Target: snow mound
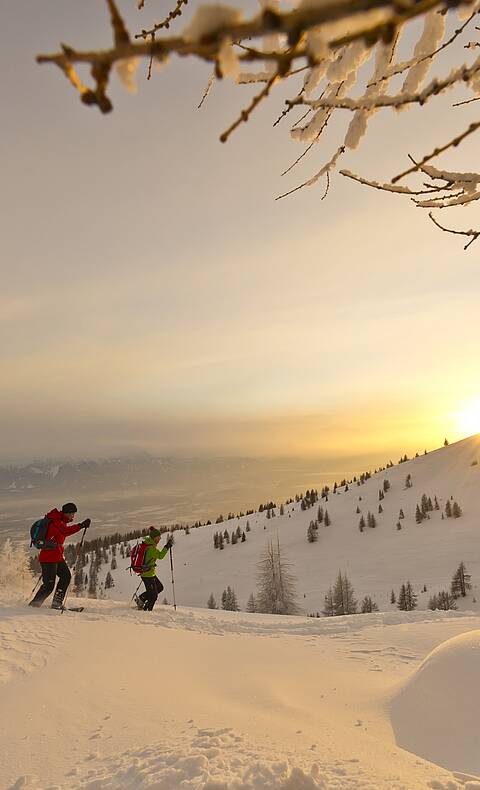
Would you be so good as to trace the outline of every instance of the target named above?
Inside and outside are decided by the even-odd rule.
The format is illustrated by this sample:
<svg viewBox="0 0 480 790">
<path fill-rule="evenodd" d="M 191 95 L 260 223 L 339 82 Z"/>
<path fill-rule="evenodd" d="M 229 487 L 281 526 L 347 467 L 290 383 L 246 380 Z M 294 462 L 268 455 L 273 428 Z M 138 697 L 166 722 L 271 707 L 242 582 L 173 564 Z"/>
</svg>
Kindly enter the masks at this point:
<svg viewBox="0 0 480 790">
<path fill-rule="evenodd" d="M 480 775 L 480 735 L 479 730 L 480 708 L 480 685 L 478 681 L 480 668 L 480 630 L 475 630 L 455 637 L 441 644 L 430 653 L 393 699 L 391 703 L 391 720 L 398 745 L 405 749 L 452 771 L 462 771 Z"/>
</svg>

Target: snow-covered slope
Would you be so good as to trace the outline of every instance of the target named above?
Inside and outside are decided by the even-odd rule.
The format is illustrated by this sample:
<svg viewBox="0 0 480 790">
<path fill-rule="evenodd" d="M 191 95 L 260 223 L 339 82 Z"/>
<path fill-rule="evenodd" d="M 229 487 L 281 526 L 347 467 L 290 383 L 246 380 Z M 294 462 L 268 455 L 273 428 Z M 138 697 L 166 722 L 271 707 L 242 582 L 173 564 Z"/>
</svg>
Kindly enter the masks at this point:
<svg viewBox="0 0 480 790">
<path fill-rule="evenodd" d="M 258 513 L 248 517 L 251 526 L 246 542 L 213 549 L 214 531 L 246 526 L 246 518 L 175 534 L 174 564 L 178 609 L 159 605 L 153 613 L 133 611 L 126 605 L 138 581 L 118 565 L 111 600 L 84 599 L 84 613 L 32 610 L 26 606 L 33 580 L 14 571 L 1 575 L 10 591 L 0 590 L 0 789 L 7 790 L 181 790 L 480 790 L 480 745 L 478 736 L 480 624 L 474 592 L 480 576 L 477 546 L 480 506 L 478 502 L 480 442 L 474 437 L 382 472 L 327 499 L 331 526 L 320 525 L 317 543 L 307 543 L 306 530 L 319 505 L 302 512 L 298 502 L 269 519 Z M 286 617 L 200 609 L 212 591 L 219 600 L 224 587 L 234 585 L 242 608 L 255 585 L 256 563 L 267 540 L 278 538 L 298 577 L 299 602 L 307 612 L 322 609 L 324 595 L 340 569 L 347 572 L 359 598 L 372 593 L 383 612 L 331 618 Z M 475 587 L 454 612 L 426 610 L 429 595 L 447 586 L 460 560 L 465 561 Z M 402 613 L 389 603 L 389 593 L 409 578 L 419 594 L 420 610 Z M 413 512 L 423 493 L 438 500 L 441 509 L 417 526 Z M 359 532 L 357 508 L 376 515 L 378 527 Z M 441 518 L 442 510 L 451 495 L 464 511 L 460 518 Z M 169 561 L 158 564 L 171 602 Z M 378 492 L 386 478 L 390 484 L 378 516 Z M 401 531 L 396 528 L 400 507 L 405 512 Z M 407 474 L 412 475 L 413 488 L 404 488 Z"/>
<path fill-rule="evenodd" d="M 464 632 L 480 628 L 480 618 L 462 613 L 396 613 L 322 619 L 292 618 L 183 609 L 137 613 L 109 601 L 87 601 L 89 611 L 78 614 L 0 606 L 0 691 L 2 703 L 0 788 L 12 790 L 118 790 L 135 788 L 217 790 L 425 790 L 480 790 L 478 736 L 478 721 L 478 694 L 469 649 L 478 653 L 479 631 L 465 637 Z M 468 694 L 458 696 L 459 678 L 468 665 Z M 450 721 L 438 721 L 435 732 L 430 729 L 439 711 L 456 710 Z M 429 763 L 435 741 L 443 767 Z M 447 727 L 450 731 L 450 748 L 442 751 Z M 406 751 L 394 741 L 405 742 L 405 733 L 410 734 Z M 422 666 L 423 656 L 435 650 Z M 445 648 L 434 648 L 452 638 Z"/>
<path fill-rule="evenodd" d="M 322 611 L 325 594 L 340 570 L 349 576 L 358 599 L 370 594 L 382 612 L 396 609 L 390 603 L 391 589 L 397 593 L 401 584 L 409 579 L 418 595 L 419 608 L 427 609 L 430 595 L 448 587 L 458 565 L 463 559 L 472 578 L 473 589 L 467 603 L 468 608 L 476 609 L 475 592 L 480 580 L 480 462 L 480 436 L 474 436 L 375 474 L 362 485 L 352 484 L 346 492 L 343 488 L 321 503 L 328 511 L 331 521 L 328 527 L 320 523 L 317 543 L 307 543 L 307 526 L 317 517 L 318 504 L 303 512 L 298 502 L 285 506 L 285 514 L 268 519 L 265 512 L 227 521 L 222 524 L 193 529 L 187 535 L 182 531 L 175 531 L 174 566 L 177 601 L 184 605 L 204 607 L 212 591 L 218 603 L 227 584 L 234 587 L 241 608 L 245 609 L 250 593 L 255 591 L 257 562 L 268 539 L 278 539 L 297 579 L 298 601 L 305 613 Z M 113 598 L 130 597 L 137 581 L 124 571 L 125 564 L 119 560 L 119 567 L 113 574 L 116 586 L 108 594 Z M 245 530 L 247 520 L 251 528 L 244 543 L 226 544 L 223 551 L 213 548 L 213 533 L 219 530 Z M 424 493 L 433 500 L 436 495 L 440 507 L 418 526 L 415 520 L 415 508 Z M 463 511 L 460 518 L 441 518 L 447 500 L 457 501 Z M 172 602 L 168 561 L 158 564 L 158 572 L 165 585 L 167 599 Z M 361 515 L 367 516 L 368 510 L 375 515 L 377 527 L 360 532 L 358 526 Z M 391 486 L 381 503 L 384 512 L 378 515 L 379 491 L 387 478 Z M 397 529 L 400 508 L 406 516 L 400 521 L 402 528 Z M 412 488 L 405 488 L 407 474 L 412 478 Z M 138 527 L 149 526 L 139 520 Z"/>
</svg>

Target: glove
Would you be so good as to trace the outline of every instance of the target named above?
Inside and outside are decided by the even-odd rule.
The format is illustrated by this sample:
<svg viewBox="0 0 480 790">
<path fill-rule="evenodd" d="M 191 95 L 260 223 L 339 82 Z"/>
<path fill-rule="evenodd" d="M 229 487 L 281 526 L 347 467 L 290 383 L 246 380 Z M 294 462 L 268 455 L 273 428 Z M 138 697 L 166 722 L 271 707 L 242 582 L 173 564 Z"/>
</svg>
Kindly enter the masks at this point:
<svg viewBox="0 0 480 790">
<path fill-rule="evenodd" d="M 170 549 L 173 545 L 173 538 L 171 537 L 169 537 L 166 542 L 165 547 L 165 548 Z"/>
<path fill-rule="evenodd" d="M 82 522 L 80 523 L 80 527 L 84 529 L 88 529 L 89 528 L 91 523 L 91 519 L 89 517 Z"/>
</svg>

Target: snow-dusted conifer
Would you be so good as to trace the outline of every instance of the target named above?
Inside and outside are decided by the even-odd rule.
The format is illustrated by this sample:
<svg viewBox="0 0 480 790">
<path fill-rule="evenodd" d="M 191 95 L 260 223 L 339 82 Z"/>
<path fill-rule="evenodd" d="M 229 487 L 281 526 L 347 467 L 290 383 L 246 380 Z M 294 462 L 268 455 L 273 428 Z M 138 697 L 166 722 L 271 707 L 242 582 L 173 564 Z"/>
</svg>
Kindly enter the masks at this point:
<svg viewBox="0 0 480 790">
<path fill-rule="evenodd" d="M 354 590 L 347 576 L 339 571 L 333 590 L 333 596 L 335 612 L 335 615 L 348 615 L 355 614 L 357 610 L 357 602 L 354 597 Z"/>
<path fill-rule="evenodd" d="M 448 591 L 439 591 L 437 598 L 437 609 L 444 610 L 455 610 L 458 608 L 455 600 L 455 596 Z"/>
<path fill-rule="evenodd" d="M 285 560 L 277 536 L 277 542 L 268 541 L 259 561 L 257 577 L 258 590 L 256 600 L 258 612 L 277 614 L 297 614 L 299 610 L 296 602 L 295 579 L 289 570 L 289 565 Z"/>
<path fill-rule="evenodd" d="M 458 567 L 451 581 L 451 593 L 456 597 L 466 597 L 467 591 L 471 589 L 471 578 L 470 574 L 466 573 L 466 568 L 463 560 Z"/>
<path fill-rule="evenodd" d="M 212 592 L 207 601 L 207 607 L 210 609 L 218 609 L 218 607 L 214 596 Z"/>
<path fill-rule="evenodd" d="M 331 586 L 325 596 L 324 603 L 324 607 L 322 611 L 325 616 L 335 616 L 335 607 L 332 587 Z"/>
<path fill-rule="evenodd" d="M 362 532 L 363 532 L 365 528 L 365 520 L 363 515 L 362 515 L 359 521 L 359 523 L 358 527 L 361 533 Z"/>
<path fill-rule="evenodd" d="M 30 566 L 29 557 L 26 550 L 22 544 L 13 544 L 11 540 L 7 537 L 0 551 L 0 588 L 7 588 L 11 592 L 17 593 L 21 595 L 29 592 L 33 581 L 33 575 Z"/>
<path fill-rule="evenodd" d="M 246 611 L 250 613 L 254 613 L 257 611 L 255 598 L 253 593 L 251 593 L 248 600 L 247 604 Z"/>
<path fill-rule="evenodd" d="M 450 500 L 447 500 L 445 507 L 445 514 L 449 519 L 452 515 L 452 508 L 450 502 Z"/>
<path fill-rule="evenodd" d="M 324 518 L 323 520 L 324 526 L 328 527 L 331 523 L 331 520 L 329 515 L 328 510 L 325 510 Z"/>
<path fill-rule="evenodd" d="M 372 600 L 371 596 L 367 595 L 362 601 L 361 606 L 361 613 L 370 613 L 378 611 L 378 607 L 376 603 Z"/>
<path fill-rule="evenodd" d="M 452 508 L 452 516 L 455 518 L 459 518 L 462 514 L 461 508 L 460 507 L 456 501 L 455 501 Z"/>
</svg>

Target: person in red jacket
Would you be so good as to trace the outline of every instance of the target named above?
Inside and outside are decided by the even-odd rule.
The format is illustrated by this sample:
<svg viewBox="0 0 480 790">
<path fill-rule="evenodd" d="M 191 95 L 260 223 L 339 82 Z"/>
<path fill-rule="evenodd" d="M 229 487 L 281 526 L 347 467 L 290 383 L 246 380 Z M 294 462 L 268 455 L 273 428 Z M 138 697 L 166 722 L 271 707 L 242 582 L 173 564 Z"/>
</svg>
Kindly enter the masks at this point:
<svg viewBox="0 0 480 790">
<path fill-rule="evenodd" d="M 61 609 L 65 595 L 71 580 L 71 573 L 65 561 L 63 545 L 66 537 L 89 527 L 91 522 L 89 518 L 78 524 L 72 524 L 78 507 L 73 503 L 66 503 L 60 511 L 55 508 L 46 514 L 46 518 L 50 519 L 46 539 L 56 545 L 52 548 L 40 550 L 39 559 L 42 570 L 42 584 L 29 605 L 39 607 L 52 592 L 55 586 L 55 578 L 59 577 L 51 607 L 55 609 Z"/>
</svg>

